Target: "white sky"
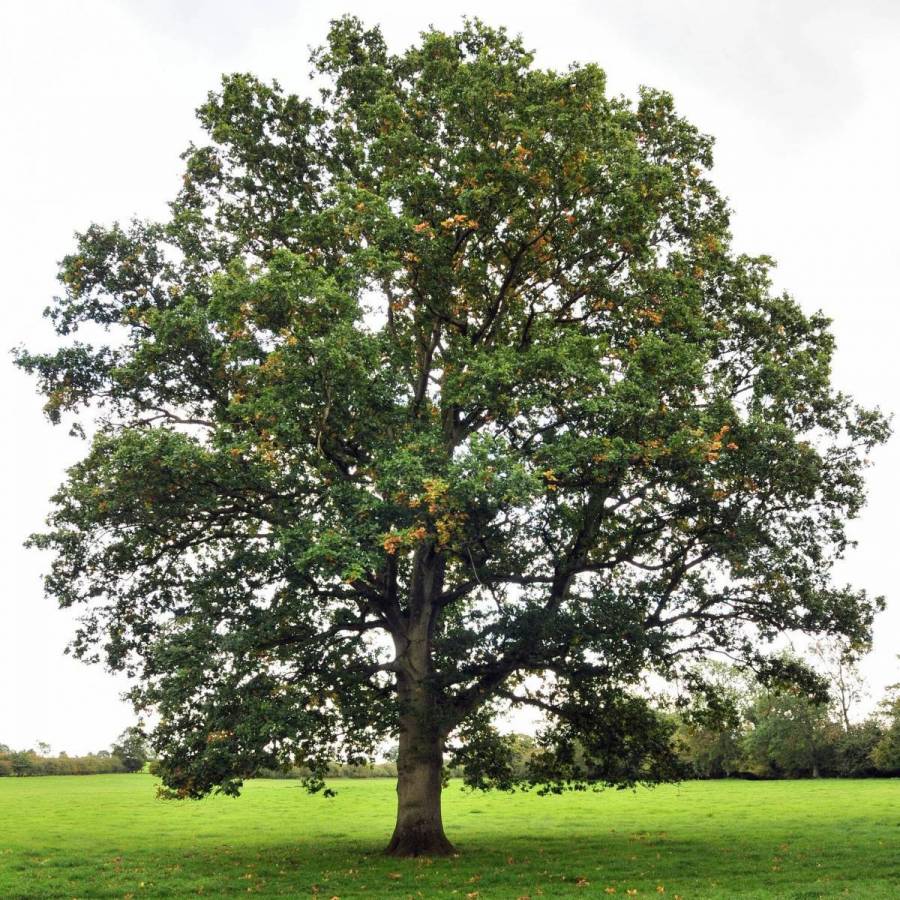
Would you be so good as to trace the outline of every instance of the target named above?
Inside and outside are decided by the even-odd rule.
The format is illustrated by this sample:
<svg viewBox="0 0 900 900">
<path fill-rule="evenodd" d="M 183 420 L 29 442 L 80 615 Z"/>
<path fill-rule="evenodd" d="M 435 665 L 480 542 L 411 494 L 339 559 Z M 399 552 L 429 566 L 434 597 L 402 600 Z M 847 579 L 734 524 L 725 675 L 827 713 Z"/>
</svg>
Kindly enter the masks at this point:
<svg viewBox="0 0 900 900">
<path fill-rule="evenodd" d="M 0 313 L 0 390 L 4 411 L 4 438 L 0 444 L 0 741 L 20 748 L 41 739 L 70 754 L 106 747 L 133 716 L 118 697 L 125 684 L 101 670 L 62 656 L 74 618 L 43 598 L 39 578 L 47 560 L 21 546 L 26 534 L 39 529 L 64 469 L 84 452 L 83 444 L 45 422 L 31 381 L 11 366 L 5 350 L 17 344 L 51 347 L 53 334 L 39 314 L 56 290 L 56 261 L 73 247 L 72 232 L 94 221 L 162 216 L 181 179 L 179 154 L 196 133 L 193 112 L 224 71 L 249 71 L 300 92 L 307 90 L 307 46 L 324 41 L 328 20 L 346 11 L 381 24 L 390 43 L 400 50 L 429 24 L 452 30 L 467 12 L 522 33 L 543 66 L 565 67 L 571 60 L 596 61 L 607 70 L 611 92 L 633 95 L 640 83 L 671 90 L 681 111 L 717 139 L 715 181 L 731 201 L 736 248 L 768 253 L 779 259 L 778 280 L 809 310 L 822 307 L 833 319 L 839 347 L 834 381 L 864 402 L 892 412 L 900 407 L 900 256 L 896 218 L 900 200 L 900 4 L 893 0 L 741 0 L 669 0 L 440 3 L 309 3 L 302 0 L 1 0 L 0 5 L 0 258 L 4 292 Z M 841 569 L 841 577 L 888 597 L 889 609 L 877 621 L 875 648 L 863 667 L 875 691 L 900 678 L 900 598 L 897 594 L 896 511 L 900 502 L 900 437 L 874 455 L 868 508 L 852 529 L 860 545 Z"/>
</svg>

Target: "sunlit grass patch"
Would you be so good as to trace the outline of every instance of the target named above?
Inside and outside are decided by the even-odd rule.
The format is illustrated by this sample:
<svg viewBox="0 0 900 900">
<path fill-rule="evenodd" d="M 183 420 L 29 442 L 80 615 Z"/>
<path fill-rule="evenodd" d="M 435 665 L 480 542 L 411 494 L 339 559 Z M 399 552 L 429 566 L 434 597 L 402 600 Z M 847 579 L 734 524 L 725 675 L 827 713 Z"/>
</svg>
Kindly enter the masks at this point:
<svg viewBox="0 0 900 900">
<path fill-rule="evenodd" d="M 395 797 L 391 780 L 338 781 L 336 798 L 308 797 L 294 781 L 249 782 L 243 797 L 176 803 L 155 799 L 155 782 L 148 776 L 111 775 L 0 780 L 0 897 L 166 897 L 238 895 L 320 897 L 449 897 L 467 898 L 572 897 L 793 898 L 846 897 L 893 898 L 900 896 L 900 781 L 692 782 L 649 790 L 591 793 L 542 798 L 532 794 L 470 794 L 453 782 L 445 793 L 445 823 L 461 855 L 452 859 L 403 861 L 380 856 L 392 825 Z"/>
</svg>

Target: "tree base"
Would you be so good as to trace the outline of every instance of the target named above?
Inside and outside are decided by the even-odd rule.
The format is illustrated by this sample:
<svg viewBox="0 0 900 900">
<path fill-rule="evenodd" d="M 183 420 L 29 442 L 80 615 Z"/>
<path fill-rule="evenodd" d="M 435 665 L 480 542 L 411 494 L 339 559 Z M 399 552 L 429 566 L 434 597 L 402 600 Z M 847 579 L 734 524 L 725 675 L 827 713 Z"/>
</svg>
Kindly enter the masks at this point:
<svg viewBox="0 0 900 900">
<path fill-rule="evenodd" d="M 384 851 L 386 855 L 402 858 L 409 858 L 426 856 L 431 857 L 445 857 L 458 853 L 442 831 L 419 829 L 404 829 L 395 831 L 389 844 Z"/>
</svg>

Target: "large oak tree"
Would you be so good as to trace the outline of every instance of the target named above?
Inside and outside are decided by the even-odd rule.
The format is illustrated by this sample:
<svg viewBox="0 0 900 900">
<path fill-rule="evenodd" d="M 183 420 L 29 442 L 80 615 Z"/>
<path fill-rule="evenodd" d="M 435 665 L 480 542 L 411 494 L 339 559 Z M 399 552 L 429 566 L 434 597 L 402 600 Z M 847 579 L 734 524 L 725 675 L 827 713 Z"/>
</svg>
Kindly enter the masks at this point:
<svg viewBox="0 0 900 900">
<path fill-rule="evenodd" d="M 760 648 L 789 628 L 864 639 L 879 601 L 831 582 L 831 567 L 848 545 L 844 524 L 862 505 L 864 453 L 887 435 L 884 420 L 831 388 L 828 320 L 771 291 L 768 260 L 731 251 L 727 207 L 709 179 L 712 141 L 678 115 L 668 94 L 644 89 L 636 102 L 608 96 L 600 67 L 540 70 L 519 40 L 473 21 L 454 34 L 431 30 L 401 55 L 390 54 L 379 31 L 345 17 L 311 61 L 322 91 L 310 101 L 244 74 L 229 76 L 198 112 L 209 141 L 187 149 L 183 184 L 166 221 L 87 228 L 61 266 L 65 292 L 47 311 L 61 342 L 53 354 L 19 353 L 19 363 L 37 376 L 51 419 L 87 417 L 95 434 L 56 497 L 48 531 L 33 540 L 53 552 L 48 594 L 85 612 L 73 652 L 135 676 L 134 702 L 158 714 L 155 742 L 164 782 L 179 797 L 233 792 L 260 766 L 304 764 L 315 788 L 329 760 L 369 758 L 386 737 L 399 739 L 398 819 L 389 851 L 402 854 L 449 852 L 440 814 L 442 763 L 451 750 L 473 785 L 510 785 L 512 755 L 491 721 L 501 707 L 536 707 L 548 721 L 526 780 L 549 787 L 662 779 L 673 773 L 668 730 L 648 706 L 641 681 L 650 673 L 690 678 L 692 662 L 717 650 L 773 676 Z"/>
</svg>

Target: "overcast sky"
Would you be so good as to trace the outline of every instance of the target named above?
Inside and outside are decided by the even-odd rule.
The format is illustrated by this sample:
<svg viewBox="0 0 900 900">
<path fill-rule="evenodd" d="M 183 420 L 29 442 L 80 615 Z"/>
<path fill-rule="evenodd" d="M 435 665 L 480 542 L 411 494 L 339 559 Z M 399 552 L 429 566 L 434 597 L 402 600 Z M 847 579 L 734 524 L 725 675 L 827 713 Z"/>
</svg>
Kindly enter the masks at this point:
<svg viewBox="0 0 900 900">
<path fill-rule="evenodd" d="M 404 2 L 310 3 L 299 0 L 1 0 L 0 7 L 0 267 L 3 294 L 0 310 L 0 390 L 4 405 L 0 520 L 0 741 L 21 748 L 42 739 L 71 754 L 106 747 L 133 716 L 118 697 L 125 684 L 98 668 L 85 666 L 62 655 L 74 621 L 42 596 L 39 576 L 47 561 L 20 546 L 27 534 L 39 528 L 65 468 L 85 452 L 83 444 L 45 422 L 31 381 L 10 366 L 5 350 L 22 342 L 33 348 L 52 346 L 52 334 L 40 314 L 56 290 L 56 261 L 73 247 L 72 232 L 94 221 L 162 216 L 181 179 L 179 154 L 196 132 L 193 111 L 225 71 L 250 71 L 297 91 L 307 91 L 307 47 L 323 41 L 329 19 L 346 11 L 381 25 L 394 49 L 405 47 L 429 24 L 452 30 L 468 12 L 522 34 L 542 66 L 564 67 L 571 61 L 595 61 L 606 69 L 611 93 L 633 95 L 640 83 L 671 90 L 681 111 L 717 139 L 715 181 L 731 201 L 736 248 L 771 254 L 778 260 L 778 287 L 790 290 L 808 312 L 819 307 L 832 317 L 839 347 L 834 381 L 866 404 L 900 410 L 900 253 L 896 221 L 900 198 L 900 4 L 893 0 L 741 0 L 667 0 L 440 3 Z M 900 505 L 900 436 L 872 457 L 869 506 L 852 528 L 860 546 L 840 569 L 841 578 L 888 597 L 888 610 L 876 623 L 875 649 L 863 667 L 875 691 L 900 678 L 900 605 L 896 512 Z"/>
</svg>

